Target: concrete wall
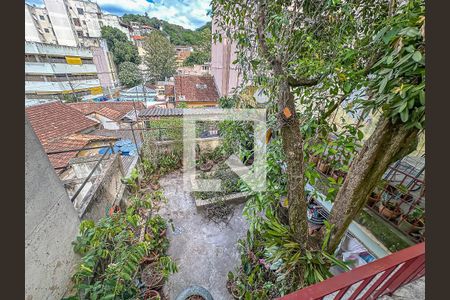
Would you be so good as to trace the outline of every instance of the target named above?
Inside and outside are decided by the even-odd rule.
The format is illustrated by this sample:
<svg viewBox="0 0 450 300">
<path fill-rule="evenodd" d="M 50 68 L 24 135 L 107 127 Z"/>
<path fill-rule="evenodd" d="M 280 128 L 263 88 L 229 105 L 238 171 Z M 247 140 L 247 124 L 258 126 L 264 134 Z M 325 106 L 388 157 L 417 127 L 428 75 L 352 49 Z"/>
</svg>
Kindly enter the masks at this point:
<svg viewBox="0 0 450 300">
<path fill-rule="evenodd" d="M 28 41 L 38 42 L 42 42 L 41 38 L 36 27 L 35 23 L 34 23 L 31 11 L 32 7 L 25 3 L 25 40 Z"/>
<path fill-rule="evenodd" d="M 121 163 L 120 155 L 115 155 L 113 159 L 109 163 L 106 170 L 102 176 L 94 182 L 92 187 L 84 198 L 83 204 L 80 212 L 82 219 L 90 219 L 96 221 L 105 216 L 111 207 L 115 204 L 119 205 L 121 199 L 125 189 L 125 185 L 121 181 L 121 179 L 124 175 Z"/>
<path fill-rule="evenodd" d="M 78 233 L 79 219 L 75 210 L 62 184 L 50 164 L 49 160 L 27 119 L 25 125 L 25 292 L 27 300 L 52 299 L 61 299 L 70 283 L 70 279 L 75 265 L 78 261 L 78 256 L 73 252 L 72 243 Z"/>
<path fill-rule="evenodd" d="M 78 38 L 76 37 L 72 27 L 72 24 L 68 14 L 66 4 L 64 0 L 44 0 L 45 8 L 46 6 L 52 25 L 53 25 L 53 29 L 59 45 L 74 46 L 78 46 Z"/>
<path fill-rule="evenodd" d="M 211 56 L 211 68 L 210 72 L 213 76 L 220 96 L 226 96 L 232 94 L 234 88 L 235 88 L 241 83 L 242 79 L 236 65 L 232 63 L 236 58 L 236 44 L 223 35 L 222 36 L 222 42 L 212 43 Z M 213 18 L 212 25 L 212 33 L 220 32 L 224 31 L 215 24 L 215 20 Z"/>
</svg>

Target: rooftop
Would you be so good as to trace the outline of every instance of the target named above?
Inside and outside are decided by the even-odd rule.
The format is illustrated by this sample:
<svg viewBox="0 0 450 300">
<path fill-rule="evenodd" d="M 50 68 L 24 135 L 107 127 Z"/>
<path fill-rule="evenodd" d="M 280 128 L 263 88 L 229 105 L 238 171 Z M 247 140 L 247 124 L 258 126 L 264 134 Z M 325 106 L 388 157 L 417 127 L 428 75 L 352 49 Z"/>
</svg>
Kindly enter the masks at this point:
<svg viewBox="0 0 450 300">
<path fill-rule="evenodd" d="M 80 132 L 90 128 L 94 128 L 98 123 L 85 117 L 84 114 L 70 106 L 61 102 L 53 102 L 49 103 L 27 107 L 25 110 L 32 127 L 39 139 L 42 145 L 45 145 L 60 138 L 76 133 L 80 133 Z"/>
<path fill-rule="evenodd" d="M 183 109 L 179 108 L 147 108 L 149 109 L 144 109 L 140 111 L 138 116 L 141 118 L 163 117 L 182 116 L 183 116 Z"/>
<path fill-rule="evenodd" d="M 124 101 L 120 102 L 83 102 L 67 104 L 71 107 L 74 108 L 80 112 L 85 115 L 89 115 L 93 113 L 97 113 L 112 120 L 117 121 L 121 120 L 125 115 L 131 111 L 133 111 L 135 106 L 137 110 L 145 108 L 144 104 L 140 102 L 133 103 L 132 101 Z"/>
<path fill-rule="evenodd" d="M 83 148 L 91 142 L 116 140 L 118 138 L 86 134 L 87 132 L 95 129 L 99 123 L 85 117 L 83 113 L 72 107 L 61 102 L 53 102 L 29 107 L 25 110 L 32 127 L 40 141 L 46 153 L 63 151 L 67 150 Z M 61 168 L 67 166 L 70 159 L 76 156 L 78 152 L 67 152 L 63 153 L 49 155 L 49 158 L 54 168 Z"/>
<path fill-rule="evenodd" d="M 196 102 L 217 102 L 219 96 L 213 77 L 209 75 L 200 76 L 196 75 L 180 75 L 175 77 L 175 92 L 177 101 Z M 180 99 L 180 95 L 181 96 L 185 97 Z"/>
</svg>

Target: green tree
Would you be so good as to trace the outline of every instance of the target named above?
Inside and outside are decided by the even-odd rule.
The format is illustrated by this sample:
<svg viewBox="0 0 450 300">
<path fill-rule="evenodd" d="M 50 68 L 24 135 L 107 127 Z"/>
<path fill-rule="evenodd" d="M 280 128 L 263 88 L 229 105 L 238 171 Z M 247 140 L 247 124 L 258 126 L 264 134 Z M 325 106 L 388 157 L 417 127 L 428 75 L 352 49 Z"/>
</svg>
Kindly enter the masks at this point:
<svg viewBox="0 0 450 300">
<path fill-rule="evenodd" d="M 371 69 L 372 78 L 367 85 L 372 94 L 368 101 L 361 103 L 369 109 L 376 110 L 381 109 L 383 114 L 378 122 L 374 131 L 353 161 L 345 180 L 336 197 L 334 206 L 330 216 L 330 222 L 336 226 L 329 245 L 329 251 L 335 250 L 352 220 L 360 213 L 370 194 L 390 164 L 414 151 L 417 147 L 419 131 L 424 129 L 425 121 L 425 5 L 423 0 L 412 0 L 401 6 L 396 12 L 391 8 L 392 17 L 382 23 L 374 42 L 378 43 L 381 50 L 379 58 Z"/>
<path fill-rule="evenodd" d="M 153 31 L 145 38 L 144 43 L 145 56 L 144 61 L 147 67 L 148 72 L 151 79 L 156 80 L 162 80 L 166 77 L 174 76 L 173 75 L 175 72 L 175 64 L 176 54 L 174 46 L 159 32 Z"/>
<path fill-rule="evenodd" d="M 188 66 L 199 65 L 209 62 L 210 62 L 211 58 L 211 53 L 209 52 L 197 51 L 193 51 L 188 58 L 183 62 L 184 66 Z"/>
<path fill-rule="evenodd" d="M 142 77 L 139 69 L 137 65 L 131 62 L 123 62 L 119 67 L 119 74 L 118 74 L 121 84 L 127 87 L 133 87 L 142 83 Z"/>
<path fill-rule="evenodd" d="M 103 26 L 101 29 L 102 38 L 106 40 L 109 50 L 113 53 L 113 60 L 117 67 L 124 62 L 130 62 L 134 63 L 138 65 L 141 61 L 136 46 L 134 46 L 132 42 L 128 41 L 127 36 L 121 31 L 119 29 L 108 26 Z"/>
</svg>

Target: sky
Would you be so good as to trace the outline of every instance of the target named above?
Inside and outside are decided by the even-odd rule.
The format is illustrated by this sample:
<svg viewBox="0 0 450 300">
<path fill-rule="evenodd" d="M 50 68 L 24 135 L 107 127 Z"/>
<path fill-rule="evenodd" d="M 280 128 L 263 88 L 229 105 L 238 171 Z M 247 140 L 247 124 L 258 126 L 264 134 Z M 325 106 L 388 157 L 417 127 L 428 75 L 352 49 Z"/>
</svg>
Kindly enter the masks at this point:
<svg viewBox="0 0 450 300">
<path fill-rule="evenodd" d="M 97 2 L 103 12 L 121 16 L 126 13 L 140 14 L 143 15 L 146 11 L 149 17 L 155 17 L 169 22 L 175 24 L 183 26 L 184 28 L 193 29 L 200 27 L 210 20 L 210 16 L 207 16 L 207 12 L 210 8 L 210 4 L 211 0 L 93 0 L 93 2 Z M 32 4 L 36 4 L 36 6 L 43 6 L 43 0 L 26 0 L 27 3 Z"/>
</svg>

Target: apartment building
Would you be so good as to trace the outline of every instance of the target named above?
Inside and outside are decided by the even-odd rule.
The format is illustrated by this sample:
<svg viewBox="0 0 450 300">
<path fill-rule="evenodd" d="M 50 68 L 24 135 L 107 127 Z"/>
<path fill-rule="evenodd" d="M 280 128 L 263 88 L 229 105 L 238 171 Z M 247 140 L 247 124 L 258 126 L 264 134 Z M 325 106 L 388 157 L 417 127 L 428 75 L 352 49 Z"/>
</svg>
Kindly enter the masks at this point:
<svg viewBox="0 0 450 300">
<path fill-rule="evenodd" d="M 94 56 L 92 52 L 89 48 L 81 47 L 73 47 L 40 43 L 36 42 L 25 42 L 25 104 L 28 106 L 35 104 L 56 100 L 64 100 L 66 94 L 73 93 L 85 100 L 92 99 L 103 95 L 103 90 L 100 82 L 96 65 L 94 63 Z"/>
<path fill-rule="evenodd" d="M 217 41 L 212 43 L 211 56 L 211 73 L 213 76 L 220 96 L 226 96 L 232 94 L 234 89 L 242 83 L 242 78 L 239 73 L 238 66 L 232 63 L 232 62 L 236 60 L 236 44 L 223 35 L 221 42 Z M 217 26 L 213 17 L 212 26 L 212 33 L 223 31 Z"/>
<path fill-rule="evenodd" d="M 118 16 L 103 13 L 97 3 L 87 0 L 44 0 L 44 7 L 37 7 L 29 5 L 25 3 L 25 40 L 30 41 L 48 43 L 69 46 L 99 47 L 99 40 L 101 37 L 101 27 L 106 26 L 110 26 L 118 29 L 123 32 L 130 38 L 129 29 L 127 25 L 123 24 Z"/>
<path fill-rule="evenodd" d="M 42 42 L 56 44 L 57 42 L 55 34 L 48 13 L 47 9 L 44 7 L 36 7 L 29 5 L 25 2 L 25 39 L 29 41 Z"/>
</svg>

